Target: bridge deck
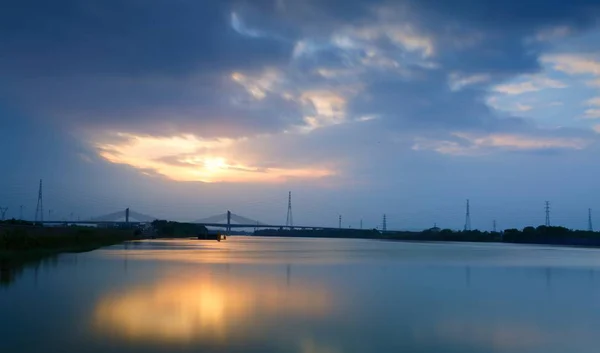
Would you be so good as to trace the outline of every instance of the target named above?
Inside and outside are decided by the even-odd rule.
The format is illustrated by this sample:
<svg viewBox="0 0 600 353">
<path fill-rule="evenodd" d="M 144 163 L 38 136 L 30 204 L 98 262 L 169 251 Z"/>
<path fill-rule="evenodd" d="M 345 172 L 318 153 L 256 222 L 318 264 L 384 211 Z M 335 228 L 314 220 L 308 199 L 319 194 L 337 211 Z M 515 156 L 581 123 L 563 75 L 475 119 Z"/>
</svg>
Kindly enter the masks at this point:
<svg viewBox="0 0 600 353">
<path fill-rule="evenodd" d="M 331 230 L 339 229 L 341 228 L 316 226 L 288 226 L 284 225 L 254 224 L 243 224 L 211 223 L 206 223 L 186 222 L 210 227 L 235 228 L 258 228 L 262 229 L 266 228 L 289 229 L 308 229 Z M 151 222 L 126 222 L 120 221 L 116 222 L 106 221 L 44 221 L 43 224 L 76 224 L 105 225 L 111 224 L 116 225 L 138 225 L 150 223 Z M 358 229 L 348 228 L 349 229 L 357 230 Z"/>
</svg>

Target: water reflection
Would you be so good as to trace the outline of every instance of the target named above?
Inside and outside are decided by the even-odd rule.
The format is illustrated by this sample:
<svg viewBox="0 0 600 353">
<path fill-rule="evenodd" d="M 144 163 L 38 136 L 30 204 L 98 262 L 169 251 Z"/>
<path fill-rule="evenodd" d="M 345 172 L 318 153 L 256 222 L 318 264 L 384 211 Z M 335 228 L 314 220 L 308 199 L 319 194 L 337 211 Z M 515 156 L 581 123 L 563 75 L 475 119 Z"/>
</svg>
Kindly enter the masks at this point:
<svg viewBox="0 0 600 353">
<path fill-rule="evenodd" d="M 471 346 L 480 347 L 485 347 L 491 351 L 520 351 L 524 349 L 529 349 L 542 346 L 550 339 L 548 332 L 541 330 L 534 324 L 527 324 L 516 322 L 507 321 L 503 322 L 495 322 L 491 320 L 479 321 L 467 318 L 457 318 L 453 319 L 445 319 L 435 324 L 435 327 L 427 332 L 420 332 L 421 338 L 430 340 L 434 338 L 439 341 L 458 343 Z"/>
<path fill-rule="evenodd" d="M 310 283 L 299 283 L 293 286 L 289 286 L 290 268 L 289 265 L 287 279 L 284 283 L 281 277 L 274 277 L 227 274 L 227 270 L 223 271 L 205 271 L 197 275 L 197 268 L 187 273 L 168 274 L 149 286 L 128 289 L 104 296 L 96 305 L 94 313 L 94 325 L 100 334 L 109 334 L 135 340 L 182 341 L 206 340 L 223 341 L 235 330 L 249 334 L 258 330 L 267 330 L 278 325 L 277 320 L 284 318 L 287 322 L 306 319 L 317 320 L 329 315 L 333 298 L 327 288 Z"/>
<path fill-rule="evenodd" d="M 230 242 L 164 241 L 138 243 L 63 258 L 50 264 L 53 270 L 26 268 L 18 281 L 0 292 L 0 352 L 89 352 L 160 353 L 164 352 L 349 353 L 367 352 L 556 353 L 571 352 L 596 353 L 600 340 L 594 328 L 600 326 L 600 285 L 596 282 L 600 251 L 463 244 L 422 244 L 303 239 L 236 239 Z"/>
<path fill-rule="evenodd" d="M 0 259 L 0 287 L 8 287 L 14 284 L 23 274 L 26 269 L 32 268 L 34 271 L 34 279 L 37 284 L 38 272 L 40 268 L 47 268 L 51 267 L 56 268 L 58 264 L 59 255 L 53 255 L 51 256 L 43 257 L 35 256 L 30 258 Z"/>
</svg>

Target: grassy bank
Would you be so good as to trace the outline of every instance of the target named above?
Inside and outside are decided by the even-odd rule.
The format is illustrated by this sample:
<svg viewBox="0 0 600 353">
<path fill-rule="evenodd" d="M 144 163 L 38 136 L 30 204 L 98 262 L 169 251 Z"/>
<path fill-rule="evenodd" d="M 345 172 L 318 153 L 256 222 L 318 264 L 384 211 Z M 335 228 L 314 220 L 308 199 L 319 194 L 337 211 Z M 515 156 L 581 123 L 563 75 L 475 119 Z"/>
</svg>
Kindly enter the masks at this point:
<svg viewBox="0 0 600 353">
<path fill-rule="evenodd" d="M 28 225 L 0 225 L 0 285 L 7 285 L 13 282 L 17 275 L 27 266 L 37 266 L 41 262 L 51 259 L 60 253 L 71 252 L 84 252 L 130 240 L 139 239 L 133 229 L 110 229 L 75 227 L 40 227 Z"/>
<path fill-rule="evenodd" d="M 68 251 L 78 252 L 92 250 L 99 247 L 106 246 L 138 238 L 131 229 L 109 229 L 78 227 L 46 227 L 24 226 L 0 226 L 0 257 L 25 255 L 28 253 L 52 253 Z"/>
</svg>

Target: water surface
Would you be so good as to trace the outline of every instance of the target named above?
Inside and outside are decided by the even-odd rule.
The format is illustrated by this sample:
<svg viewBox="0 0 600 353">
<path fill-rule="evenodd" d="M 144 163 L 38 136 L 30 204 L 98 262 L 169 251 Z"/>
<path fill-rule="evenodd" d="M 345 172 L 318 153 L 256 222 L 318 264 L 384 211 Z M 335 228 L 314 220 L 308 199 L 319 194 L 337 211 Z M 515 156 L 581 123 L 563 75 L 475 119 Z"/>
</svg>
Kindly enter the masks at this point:
<svg viewBox="0 0 600 353">
<path fill-rule="evenodd" d="M 600 322 L 600 250 L 588 249 L 494 244 L 412 243 L 354 240 L 232 237 L 224 242 L 189 240 L 156 240 L 127 243 L 82 254 L 65 254 L 52 261 L 23 269 L 12 281 L 0 288 L 0 352 L 262 352 L 336 353 L 341 352 L 514 352 L 599 352 L 600 337 L 596 332 Z"/>
</svg>

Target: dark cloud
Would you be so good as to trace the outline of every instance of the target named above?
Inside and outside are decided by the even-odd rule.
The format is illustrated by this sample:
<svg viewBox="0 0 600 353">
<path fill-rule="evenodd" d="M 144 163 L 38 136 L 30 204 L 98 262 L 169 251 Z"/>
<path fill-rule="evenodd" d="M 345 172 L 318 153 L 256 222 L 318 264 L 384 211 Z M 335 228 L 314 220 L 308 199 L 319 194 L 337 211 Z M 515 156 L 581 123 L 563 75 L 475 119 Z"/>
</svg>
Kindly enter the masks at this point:
<svg viewBox="0 0 600 353">
<path fill-rule="evenodd" d="M 459 92 L 453 92 L 449 89 L 446 76 L 441 73 L 430 73 L 428 77 L 410 81 L 387 79 L 383 79 L 373 83 L 366 88 L 366 93 L 352 101 L 351 111 L 357 115 L 381 114 L 387 123 L 395 128 L 428 129 L 478 127 L 483 127 L 495 118 L 483 101 L 483 91 L 463 90 Z"/>
<path fill-rule="evenodd" d="M 529 125 L 518 117 L 500 116 L 485 104 L 486 89 L 491 85 L 514 76 L 539 70 L 538 55 L 542 47 L 524 41 L 542 29 L 562 25 L 582 29 L 592 24 L 599 12 L 598 2 L 578 0 L 567 2 L 534 0 L 514 1 L 442 0 L 406 1 L 280 0 L 276 1 L 100 0 L 62 0 L 53 2 L 25 0 L 8 4 L 0 14 L 0 72 L 4 79 L 0 84 L 0 93 L 6 103 L 31 113 L 39 120 L 49 120 L 69 126 L 160 135 L 191 132 L 203 137 L 222 136 L 241 136 L 282 131 L 303 121 L 301 102 L 281 97 L 282 89 L 292 87 L 297 92 L 314 89 L 338 90 L 349 84 L 360 83 L 364 87 L 356 96 L 348 97 L 350 119 L 370 114 L 380 116 L 379 124 L 395 130 L 477 129 L 488 131 L 517 131 Z M 436 52 L 427 60 L 436 65 L 426 69 L 420 53 L 400 48 L 388 39 L 378 38 L 369 42 L 384 59 L 397 59 L 405 75 L 380 67 L 367 67 L 363 63 L 369 56 L 367 47 L 348 49 L 333 45 L 330 40 L 337 30 L 385 25 L 387 20 L 409 25 L 416 34 L 431 39 Z M 259 100 L 252 98 L 246 90 L 229 79 L 234 70 L 258 77 L 267 66 L 279 69 L 288 83 L 274 88 Z M 448 76 L 454 72 L 465 74 L 489 73 L 491 79 L 483 84 L 452 91 L 448 84 Z M 294 47 L 300 38 L 316 48 L 313 53 L 291 63 Z M 325 79 L 314 74 L 316 68 L 350 71 L 345 78 Z M 237 27 L 231 23 L 234 12 L 239 20 Z"/>
<path fill-rule="evenodd" d="M 268 132 L 277 132 L 290 125 L 299 124 L 302 118 L 297 104 L 275 95 L 267 95 L 262 101 L 257 101 L 241 86 L 232 82 L 226 72 L 219 75 L 209 73 L 186 78 L 175 78 L 168 76 L 149 76 L 136 79 L 98 75 L 66 78 L 59 80 L 48 78 L 16 81 L 9 87 L 0 87 L 1 93 L 30 114 L 30 119 L 46 121 L 50 119 L 55 123 L 76 128 L 119 131 L 163 135 L 193 133 L 203 137 L 224 136 L 236 137 Z"/>
<path fill-rule="evenodd" d="M 596 0 L 576 0 L 572 1 L 546 0 L 501 1 L 459 0 L 453 1 L 435 0 L 412 0 L 408 2 L 427 17 L 434 20 L 442 19 L 446 22 L 450 21 L 485 28 L 493 28 L 505 31 L 528 30 L 545 26 L 567 25 L 584 26 L 592 24 L 598 17 L 600 5 Z"/>
<path fill-rule="evenodd" d="M 544 46 L 525 41 L 527 37 L 536 35 L 539 31 L 548 30 L 561 26 L 567 26 L 573 34 L 597 24 L 600 17 L 600 4 L 597 0 L 554 1 L 539 0 L 503 1 L 460 0 L 456 1 L 434 0 L 405 0 L 401 1 L 391 0 L 320 1 L 309 0 L 307 1 L 285 1 L 291 10 L 285 13 L 286 19 L 303 28 L 305 35 L 324 35 L 343 26 L 362 26 L 366 24 L 381 23 L 381 17 L 408 24 L 434 39 L 438 54 L 437 60 L 443 63 L 447 69 L 469 72 L 488 71 L 512 75 L 525 72 L 533 72 L 539 69 L 537 55 Z"/>
<path fill-rule="evenodd" d="M 233 30 L 229 24 L 233 2 L 220 0 L 200 1 L 174 0 L 127 1 L 107 0 L 62 0 L 51 2 L 39 0 L 24 0 L 5 3 L 0 14 L 0 41 L 3 53 L 0 57 L 0 72 L 18 73 L 29 76 L 50 76 L 87 73 L 120 74 L 131 76 L 159 73 L 181 74 L 199 69 L 213 71 L 231 67 L 244 68 L 280 63 L 287 58 L 291 43 L 265 38 L 256 38 L 249 40 Z"/>
</svg>

